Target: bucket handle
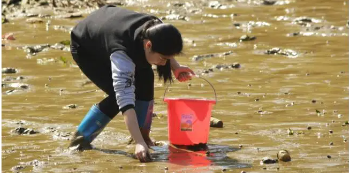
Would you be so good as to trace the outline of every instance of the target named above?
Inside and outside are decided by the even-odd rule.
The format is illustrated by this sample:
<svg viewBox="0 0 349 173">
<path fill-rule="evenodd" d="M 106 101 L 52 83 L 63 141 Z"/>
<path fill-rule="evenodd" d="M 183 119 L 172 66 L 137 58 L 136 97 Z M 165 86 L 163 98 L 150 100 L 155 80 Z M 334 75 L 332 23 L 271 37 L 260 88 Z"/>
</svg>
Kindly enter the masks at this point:
<svg viewBox="0 0 349 173">
<path fill-rule="evenodd" d="M 198 75 L 193 75 L 193 76 L 200 78 L 204 80 L 208 83 L 209 83 L 209 84 L 213 90 L 214 92 L 216 105 L 217 103 L 217 98 L 216 91 L 212 84 L 206 79 Z M 163 102 L 165 98 L 165 96 L 166 94 L 170 85 L 169 84 L 166 88 L 166 89 L 163 96 Z"/>
</svg>

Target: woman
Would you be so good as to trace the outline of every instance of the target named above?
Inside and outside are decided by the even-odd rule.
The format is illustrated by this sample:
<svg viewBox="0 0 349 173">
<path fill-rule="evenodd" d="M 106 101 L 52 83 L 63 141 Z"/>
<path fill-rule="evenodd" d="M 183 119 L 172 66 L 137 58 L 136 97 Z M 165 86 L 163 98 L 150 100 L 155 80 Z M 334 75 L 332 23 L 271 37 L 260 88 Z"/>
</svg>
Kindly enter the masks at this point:
<svg viewBox="0 0 349 173">
<path fill-rule="evenodd" d="M 70 146 L 82 150 L 90 148 L 90 144 L 110 121 L 121 111 L 124 116 L 125 123 L 132 137 L 136 143 L 135 152 L 136 157 L 142 162 L 150 161 L 150 157 L 148 147 L 153 145 L 149 137 L 152 119 L 154 90 L 154 76 L 151 65 L 156 65 L 159 78 L 164 80 L 164 83 L 173 81 L 171 71 L 180 82 L 191 79 L 190 75 L 195 73 L 187 67 L 179 65 L 174 56 L 181 53 L 183 46 L 182 38 L 180 33 L 173 25 L 163 23 L 157 18 L 151 15 L 139 13 L 109 5 L 101 8 L 92 13 L 86 18 L 78 23 L 71 32 L 71 51 L 73 58 L 84 74 L 101 89 L 105 92 L 108 96 L 90 109 L 78 127 L 72 140 Z"/>
</svg>

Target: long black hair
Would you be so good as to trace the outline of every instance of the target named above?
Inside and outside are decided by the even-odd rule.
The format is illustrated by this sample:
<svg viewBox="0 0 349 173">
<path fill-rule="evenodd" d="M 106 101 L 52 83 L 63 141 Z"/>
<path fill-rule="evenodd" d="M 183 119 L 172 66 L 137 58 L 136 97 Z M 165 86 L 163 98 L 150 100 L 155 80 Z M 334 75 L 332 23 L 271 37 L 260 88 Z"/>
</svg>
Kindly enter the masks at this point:
<svg viewBox="0 0 349 173">
<path fill-rule="evenodd" d="M 181 53 L 183 48 L 183 42 L 182 37 L 180 33 L 177 28 L 170 24 L 166 24 L 157 19 L 152 19 L 154 20 L 147 21 L 142 31 L 141 40 L 148 39 L 152 42 L 151 52 L 152 51 L 159 53 L 163 55 L 169 55 L 167 56 L 177 55 Z M 166 65 L 162 66 L 157 65 L 157 72 L 160 80 L 163 79 L 164 83 L 168 82 L 172 83 L 173 81 L 171 70 L 170 60 L 167 60 Z"/>
</svg>

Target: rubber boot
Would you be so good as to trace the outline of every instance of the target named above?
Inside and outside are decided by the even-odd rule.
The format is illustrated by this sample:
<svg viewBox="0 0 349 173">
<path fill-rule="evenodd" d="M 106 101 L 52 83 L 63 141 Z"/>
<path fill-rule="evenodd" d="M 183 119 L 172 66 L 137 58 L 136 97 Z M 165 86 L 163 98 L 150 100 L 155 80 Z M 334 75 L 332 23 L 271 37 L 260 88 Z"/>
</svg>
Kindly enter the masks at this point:
<svg viewBox="0 0 349 173">
<path fill-rule="evenodd" d="M 93 105 L 80 124 L 77 129 L 69 146 L 70 147 L 68 148 L 73 147 L 80 151 L 91 149 L 93 148 L 90 144 L 101 132 L 104 128 L 110 121 L 111 119 L 106 115 L 102 112 L 100 111 L 96 105 Z"/>
</svg>

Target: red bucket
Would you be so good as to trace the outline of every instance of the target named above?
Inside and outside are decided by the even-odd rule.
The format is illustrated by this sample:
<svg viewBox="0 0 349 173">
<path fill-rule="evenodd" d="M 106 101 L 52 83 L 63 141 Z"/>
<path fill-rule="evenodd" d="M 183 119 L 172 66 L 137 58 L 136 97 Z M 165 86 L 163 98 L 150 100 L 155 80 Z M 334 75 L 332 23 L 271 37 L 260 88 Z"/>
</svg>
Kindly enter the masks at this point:
<svg viewBox="0 0 349 173">
<path fill-rule="evenodd" d="M 210 124 L 210 120 L 212 107 L 216 102 L 216 100 L 198 99 L 174 98 L 164 98 L 164 100 L 167 104 L 168 118 L 168 135 L 170 143 L 176 145 L 193 145 L 203 143 L 201 144 L 206 144 L 208 140 L 209 134 Z M 215 90 L 211 84 L 205 78 L 199 77 L 203 79 L 209 83 L 215 92 Z M 165 97 L 167 89 L 164 94 Z"/>
</svg>

